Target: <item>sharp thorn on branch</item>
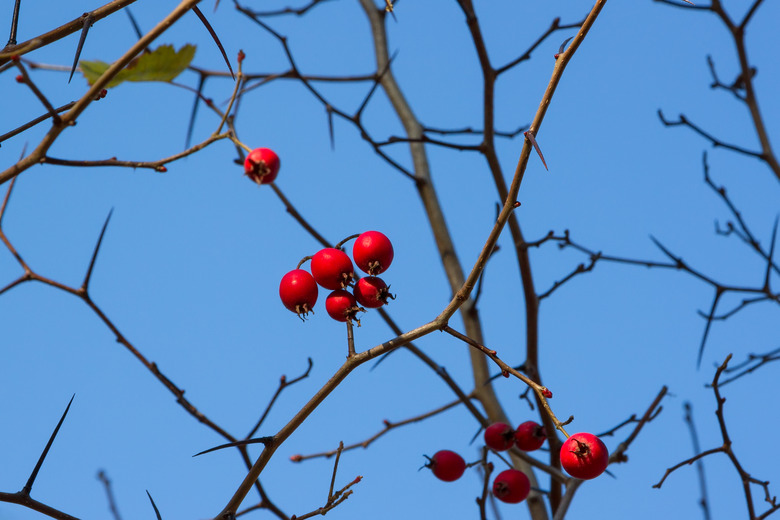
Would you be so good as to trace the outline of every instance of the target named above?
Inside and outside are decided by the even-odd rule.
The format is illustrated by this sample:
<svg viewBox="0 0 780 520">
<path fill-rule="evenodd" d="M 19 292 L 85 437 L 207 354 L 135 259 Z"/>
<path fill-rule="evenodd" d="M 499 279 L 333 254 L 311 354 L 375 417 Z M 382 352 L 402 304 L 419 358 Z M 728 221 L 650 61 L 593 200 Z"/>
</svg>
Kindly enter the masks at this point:
<svg viewBox="0 0 780 520">
<path fill-rule="evenodd" d="M 83 22 L 81 35 L 79 41 L 68 81 L 70 83 L 76 69 L 88 32 L 94 21 L 94 19 L 90 14 L 85 14 Z"/>
<path fill-rule="evenodd" d="M 21 492 L 21 493 L 29 496 L 33 485 L 39 471 L 58 433 L 60 428 L 64 421 L 69 411 L 71 405 L 75 397 L 74 393 L 69 402 L 58 423 L 48 441 L 27 482 Z"/>
</svg>

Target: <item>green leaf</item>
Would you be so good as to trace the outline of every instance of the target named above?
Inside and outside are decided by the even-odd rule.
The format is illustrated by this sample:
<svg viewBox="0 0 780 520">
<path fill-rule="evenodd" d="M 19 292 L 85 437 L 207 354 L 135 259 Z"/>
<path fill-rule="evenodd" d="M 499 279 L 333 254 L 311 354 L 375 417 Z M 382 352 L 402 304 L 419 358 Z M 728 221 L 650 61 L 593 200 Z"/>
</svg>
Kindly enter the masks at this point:
<svg viewBox="0 0 780 520">
<path fill-rule="evenodd" d="M 125 81 L 171 81 L 188 67 L 194 56 L 196 46 L 187 43 L 178 51 L 174 50 L 173 46 L 165 44 L 159 47 L 153 51 L 142 55 L 134 59 L 108 83 L 107 88 L 113 87 Z M 78 66 L 91 86 L 111 65 L 100 61 L 80 61 Z"/>
</svg>

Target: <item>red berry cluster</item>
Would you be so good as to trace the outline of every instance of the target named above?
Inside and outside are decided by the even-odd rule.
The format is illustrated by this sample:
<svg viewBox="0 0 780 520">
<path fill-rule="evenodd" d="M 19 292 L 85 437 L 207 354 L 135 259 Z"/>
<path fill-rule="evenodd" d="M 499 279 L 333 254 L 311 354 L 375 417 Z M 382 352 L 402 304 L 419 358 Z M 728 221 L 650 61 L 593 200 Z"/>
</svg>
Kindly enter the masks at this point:
<svg viewBox="0 0 780 520">
<path fill-rule="evenodd" d="M 571 436 L 563 443 L 560 453 L 561 464 L 566 471 L 575 478 L 584 479 L 592 479 L 603 473 L 608 465 L 608 452 L 606 447 L 597 436 L 587 433 L 579 433 Z M 546 439 L 546 433 L 543 427 L 533 421 L 526 421 L 515 429 L 504 423 L 494 423 L 487 427 L 484 434 L 485 444 L 494 451 L 504 451 L 510 449 L 513 445 L 524 451 L 533 451 L 539 449 Z M 499 473 L 494 480 L 492 490 L 496 498 L 507 503 L 518 503 L 526 499 L 531 489 L 527 475 L 517 469 L 509 469 Z M 441 480 L 449 482 L 459 479 L 463 474 L 467 466 L 462 457 L 456 453 L 448 450 L 441 450 L 429 458 L 426 467 L 430 468 L 435 476 Z"/>
<path fill-rule="evenodd" d="M 514 445 L 524 451 L 533 451 L 539 449 L 546 439 L 546 433 L 544 427 L 532 421 L 527 421 L 519 425 L 516 430 L 504 423 L 493 423 L 486 429 L 484 434 L 485 444 L 492 449 L 496 451 L 504 451 L 509 449 Z"/>
<path fill-rule="evenodd" d="M 304 318 L 308 312 L 312 312 L 318 296 L 318 285 L 332 291 L 325 301 L 326 310 L 333 319 L 343 322 L 355 320 L 358 312 L 364 312 L 365 308 L 379 308 L 395 297 L 389 293 L 389 286 L 380 278 L 374 275 L 384 272 L 391 264 L 394 254 L 392 243 L 385 235 L 377 231 L 367 231 L 357 237 L 352 250 L 354 261 L 360 269 L 370 275 L 356 281 L 352 261 L 346 253 L 337 248 L 324 248 L 311 257 L 311 274 L 299 268 L 289 272 L 282 278 L 279 291 L 284 306 Z"/>
</svg>

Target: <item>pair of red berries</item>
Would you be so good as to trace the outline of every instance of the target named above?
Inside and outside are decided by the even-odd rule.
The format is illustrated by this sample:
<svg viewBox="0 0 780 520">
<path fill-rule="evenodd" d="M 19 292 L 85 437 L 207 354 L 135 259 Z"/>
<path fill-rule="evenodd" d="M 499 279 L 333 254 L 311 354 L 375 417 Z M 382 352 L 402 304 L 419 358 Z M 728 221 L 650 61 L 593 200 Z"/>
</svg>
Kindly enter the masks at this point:
<svg viewBox="0 0 780 520">
<path fill-rule="evenodd" d="M 494 423 L 487 427 L 484 434 L 485 444 L 490 448 L 496 451 L 504 451 L 509 449 L 514 445 L 524 451 L 533 451 L 539 449 L 546 439 L 546 433 L 544 427 L 532 421 L 526 421 L 514 429 L 506 423 Z"/>
<path fill-rule="evenodd" d="M 498 474 L 493 483 L 493 493 L 496 498 L 507 503 L 519 503 L 527 497 L 530 491 L 530 482 L 528 478 L 523 472 L 513 469 L 508 469 Z M 465 471 L 466 464 L 463 458 L 458 454 L 449 450 L 441 450 L 430 457 L 427 467 L 431 469 L 434 475 L 441 480 L 449 482 L 459 479 Z"/>
<path fill-rule="evenodd" d="M 324 248 L 311 257 L 311 274 L 299 268 L 289 272 L 282 278 L 279 289 L 280 297 L 285 307 L 303 317 L 313 309 L 318 297 L 318 285 L 333 291 L 326 299 L 326 310 L 333 319 L 343 322 L 355 319 L 357 312 L 366 310 L 360 307 L 377 308 L 387 303 L 387 298 L 394 298 L 389 292 L 389 286 L 380 278 L 372 275 L 383 273 L 390 265 L 394 256 L 392 244 L 385 235 L 377 231 L 368 231 L 358 236 L 353 246 L 353 257 L 358 267 L 369 275 L 353 283 L 355 276 L 352 262 L 347 254 L 337 248 Z M 352 292 L 345 290 L 352 285 Z"/>
</svg>

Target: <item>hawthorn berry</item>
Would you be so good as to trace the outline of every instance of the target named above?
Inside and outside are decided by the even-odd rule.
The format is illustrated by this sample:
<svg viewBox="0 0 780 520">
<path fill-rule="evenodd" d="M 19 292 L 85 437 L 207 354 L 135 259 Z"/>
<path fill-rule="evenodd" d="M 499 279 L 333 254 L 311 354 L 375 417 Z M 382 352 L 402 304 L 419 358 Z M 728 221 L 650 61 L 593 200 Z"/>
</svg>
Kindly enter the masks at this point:
<svg viewBox="0 0 780 520">
<path fill-rule="evenodd" d="M 518 448 L 524 451 L 533 451 L 539 449 L 546 439 L 546 432 L 544 427 L 533 421 L 527 421 L 519 425 L 514 434 L 514 441 Z"/>
<path fill-rule="evenodd" d="M 376 275 L 385 271 L 390 265 L 394 256 L 393 246 L 389 239 L 383 234 L 377 231 L 368 231 L 361 234 L 356 240 L 353 245 L 353 257 L 358 267 L 363 271 L 370 275 Z"/>
<path fill-rule="evenodd" d="M 354 276 L 354 271 L 352 263 L 348 255 L 339 249 L 331 248 L 326 248 L 317 252 L 311 259 L 311 270 L 315 280 L 318 284 L 327 289 L 333 290 L 345 288 Z"/>
<path fill-rule="evenodd" d="M 523 472 L 513 469 L 508 469 L 498 474 L 493 483 L 493 493 L 496 498 L 507 503 L 518 503 L 524 500 L 528 495 L 530 491 L 530 483 L 528 478 Z"/>
<path fill-rule="evenodd" d="M 485 444 L 490 448 L 496 451 L 504 451 L 509 449 L 514 442 L 514 431 L 508 424 L 498 422 L 492 424 L 485 429 L 484 436 Z"/>
<path fill-rule="evenodd" d="M 252 180 L 258 184 L 267 184 L 273 182 L 277 176 L 280 168 L 280 160 L 277 154 L 273 151 L 267 148 L 256 148 L 249 153 L 246 158 L 244 164 L 245 174 Z"/>
<path fill-rule="evenodd" d="M 460 478 L 465 471 L 466 464 L 463 458 L 458 454 L 449 450 L 440 450 L 431 457 L 425 467 L 430 468 L 435 476 L 439 479 L 446 482 L 451 482 Z"/>
<path fill-rule="evenodd" d="M 291 311 L 296 313 L 303 318 L 308 312 L 312 312 L 313 307 L 317 300 L 318 294 L 318 288 L 313 276 L 306 271 L 301 269 L 296 269 L 284 275 L 280 283 L 279 291 L 280 297 L 285 307 Z"/>
<path fill-rule="evenodd" d="M 589 433 L 577 433 L 572 435 L 563 443 L 560 453 L 560 460 L 563 467 L 570 475 L 576 478 L 586 480 L 595 478 L 604 472 L 608 464 L 609 455 L 606 446 L 597 436 Z"/>
<path fill-rule="evenodd" d="M 336 321 L 345 322 L 354 319 L 359 322 L 356 317 L 357 312 L 365 310 L 359 307 L 355 298 L 352 294 L 343 289 L 339 289 L 332 292 L 326 299 L 325 305 L 327 313 Z"/>
<path fill-rule="evenodd" d="M 381 278 L 369 276 L 357 281 L 353 290 L 353 294 L 360 305 L 369 308 L 377 308 L 388 303 L 387 298 L 394 299 L 393 295 L 389 293 L 389 287 Z"/>
</svg>

